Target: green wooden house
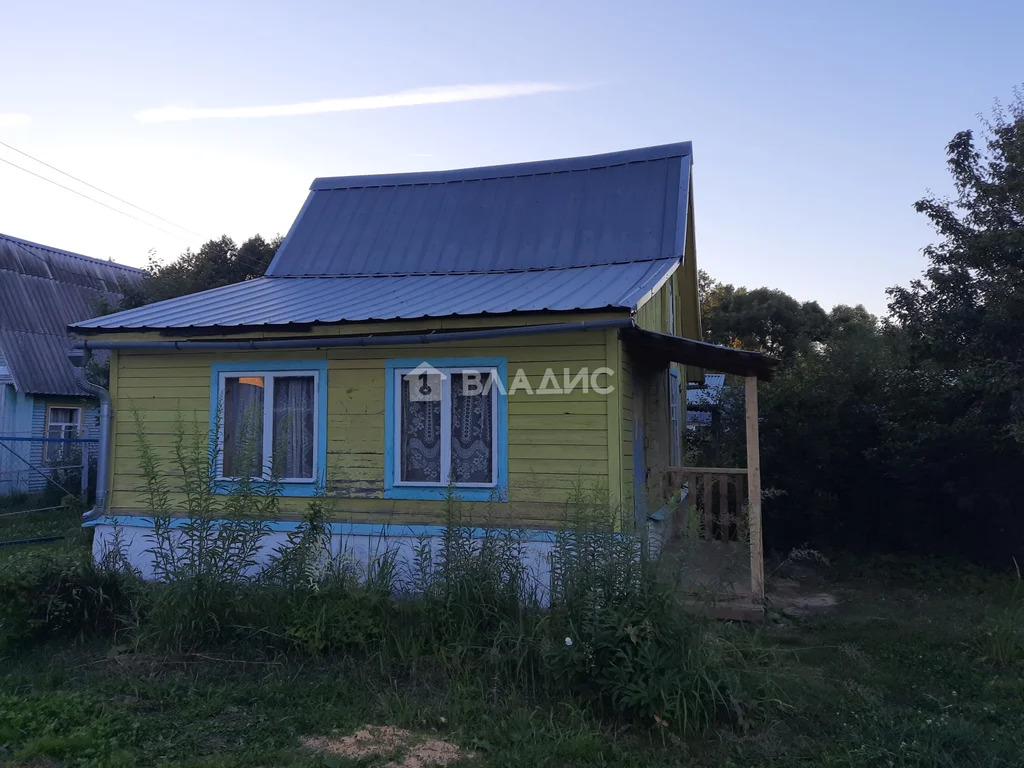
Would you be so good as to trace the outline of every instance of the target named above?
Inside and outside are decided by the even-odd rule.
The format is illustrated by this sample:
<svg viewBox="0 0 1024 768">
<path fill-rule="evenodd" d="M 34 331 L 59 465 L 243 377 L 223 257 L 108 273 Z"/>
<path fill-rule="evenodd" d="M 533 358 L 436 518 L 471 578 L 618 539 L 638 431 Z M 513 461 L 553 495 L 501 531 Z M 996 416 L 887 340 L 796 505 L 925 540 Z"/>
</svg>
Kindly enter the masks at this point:
<svg viewBox="0 0 1024 768">
<path fill-rule="evenodd" d="M 526 531 L 542 578 L 544 555 L 574 485 L 606 488 L 610 504 L 645 519 L 678 490 L 665 482 L 669 468 L 679 467 L 687 381 L 709 368 L 750 377 L 771 375 L 771 361 L 758 354 L 701 344 L 689 142 L 595 156 L 453 171 L 318 179 L 264 277 L 75 324 L 82 348 L 112 350 L 110 389 L 113 417 L 107 448 L 109 489 L 93 514 L 98 552 L 115 523 L 144 534 L 148 522 L 132 411 L 138 412 L 151 442 L 169 452 L 178 415 L 212 426 L 219 447 L 218 474 L 226 490 L 242 470 L 242 434 L 255 435 L 258 476 L 280 480 L 284 518 L 273 525 L 285 535 L 319 486 L 334 500 L 336 545 L 365 553 L 381 535 L 398 544 L 437 534 L 449 486 L 473 510 Z M 132 551 L 143 561 L 144 535 Z"/>
</svg>

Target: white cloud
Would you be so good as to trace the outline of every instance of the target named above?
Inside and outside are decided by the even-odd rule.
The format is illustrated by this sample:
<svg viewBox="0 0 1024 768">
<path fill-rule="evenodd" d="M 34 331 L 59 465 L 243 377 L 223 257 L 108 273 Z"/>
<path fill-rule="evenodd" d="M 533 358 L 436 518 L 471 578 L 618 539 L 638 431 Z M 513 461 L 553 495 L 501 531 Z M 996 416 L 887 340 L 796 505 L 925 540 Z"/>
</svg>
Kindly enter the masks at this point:
<svg viewBox="0 0 1024 768">
<path fill-rule="evenodd" d="M 4 113 L 0 112 L 0 127 L 18 127 L 27 126 L 32 123 L 32 119 L 30 115 L 23 113 Z"/>
<path fill-rule="evenodd" d="M 214 108 L 168 107 L 142 110 L 134 115 L 137 120 L 144 123 L 180 122 L 202 119 L 260 118 L 319 114 L 474 101 L 500 99 L 580 89 L 580 86 L 549 82 L 514 82 L 471 85 L 458 85 L 422 88 L 381 95 L 353 97 L 278 105 Z"/>
</svg>

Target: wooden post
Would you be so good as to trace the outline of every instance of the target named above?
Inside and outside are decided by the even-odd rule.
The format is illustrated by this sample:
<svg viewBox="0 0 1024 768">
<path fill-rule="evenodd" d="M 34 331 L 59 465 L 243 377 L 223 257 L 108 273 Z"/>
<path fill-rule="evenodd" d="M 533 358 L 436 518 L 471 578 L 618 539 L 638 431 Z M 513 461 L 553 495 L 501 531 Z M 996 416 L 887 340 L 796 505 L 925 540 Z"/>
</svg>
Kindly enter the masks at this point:
<svg viewBox="0 0 1024 768">
<path fill-rule="evenodd" d="M 748 511 L 749 521 L 751 586 L 752 597 L 756 600 L 762 600 L 764 596 L 763 545 L 761 518 L 761 491 L 757 391 L 757 378 L 749 375 L 745 380 L 745 407 L 747 468 L 749 503 Z"/>
</svg>

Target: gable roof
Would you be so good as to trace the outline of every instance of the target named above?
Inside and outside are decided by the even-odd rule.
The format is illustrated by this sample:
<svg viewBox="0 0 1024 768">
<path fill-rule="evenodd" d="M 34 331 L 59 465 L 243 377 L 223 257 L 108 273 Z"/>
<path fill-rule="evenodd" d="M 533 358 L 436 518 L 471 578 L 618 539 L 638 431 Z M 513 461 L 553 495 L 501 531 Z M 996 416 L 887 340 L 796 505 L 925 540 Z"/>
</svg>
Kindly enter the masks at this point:
<svg viewBox="0 0 1024 768">
<path fill-rule="evenodd" d="M 684 251 L 691 161 L 690 142 L 594 156 L 451 171 L 316 179 L 304 205 L 263 278 L 74 324 L 81 331 L 303 324 L 542 311 L 631 310 L 662 285 L 679 264 Z"/>
<path fill-rule="evenodd" d="M 140 279 L 145 271 L 57 249 L 0 234 L 0 351 L 6 359 L 14 384 L 19 391 L 36 394 L 76 395 L 83 394 L 74 378 L 67 353 L 71 345 L 67 330 L 69 324 L 95 315 L 101 299 L 114 304 L 120 297 L 119 281 Z"/>
</svg>

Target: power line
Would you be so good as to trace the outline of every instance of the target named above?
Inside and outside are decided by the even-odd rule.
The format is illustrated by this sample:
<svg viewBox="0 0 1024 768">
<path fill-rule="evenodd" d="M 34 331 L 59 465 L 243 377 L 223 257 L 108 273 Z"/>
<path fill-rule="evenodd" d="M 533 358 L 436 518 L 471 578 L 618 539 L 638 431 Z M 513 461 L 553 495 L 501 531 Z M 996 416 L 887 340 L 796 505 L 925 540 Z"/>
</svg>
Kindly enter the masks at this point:
<svg viewBox="0 0 1024 768">
<path fill-rule="evenodd" d="M 198 233 L 134 204 L 60 169 L 5 142 L 0 141 L 0 145 L 16 152 L 75 181 L 101 193 L 150 216 L 183 231 L 196 236 L 200 236 Z"/>
<path fill-rule="evenodd" d="M 109 209 L 170 236 L 186 241 L 179 233 L 172 232 L 115 207 L 87 195 L 78 190 L 74 189 L 14 163 L 5 158 L 0 157 L 0 161 L 50 183 L 90 201 Z"/>
</svg>

